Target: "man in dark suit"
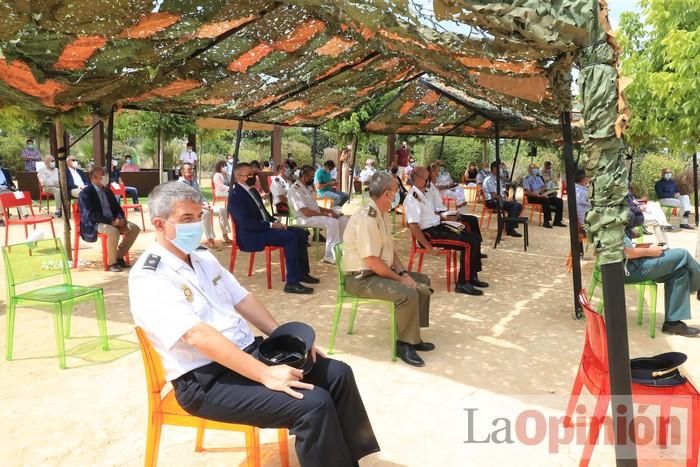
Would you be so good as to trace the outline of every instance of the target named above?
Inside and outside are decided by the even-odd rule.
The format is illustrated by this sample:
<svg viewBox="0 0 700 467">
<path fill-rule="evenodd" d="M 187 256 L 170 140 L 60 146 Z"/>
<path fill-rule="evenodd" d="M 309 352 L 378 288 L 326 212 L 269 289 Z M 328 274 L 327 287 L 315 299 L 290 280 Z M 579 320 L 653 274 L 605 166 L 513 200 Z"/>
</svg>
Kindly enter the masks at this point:
<svg viewBox="0 0 700 467">
<path fill-rule="evenodd" d="M 90 182 L 79 194 L 79 203 L 81 212 L 80 227 L 80 232 L 82 239 L 88 242 L 96 242 L 99 233 L 105 234 L 107 238 L 107 253 L 110 272 L 119 272 L 124 268 L 129 267 L 124 258 L 136 239 L 140 231 L 139 226 L 125 220 L 124 213 L 114 195 L 110 190 L 105 187 L 102 181 L 106 171 L 100 167 L 95 167 L 90 173 Z M 123 235 L 121 245 L 119 239 Z"/>
<path fill-rule="evenodd" d="M 3 166 L 3 161 L 0 157 L 0 193 L 16 191 L 16 187 L 13 181 L 11 171 Z"/>
<path fill-rule="evenodd" d="M 287 282 L 283 290 L 288 293 L 308 294 L 313 292 L 312 288 L 304 286 L 301 282 L 312 284 L 320 283 L 319 279 L 310 276 L 307 247 L 307 236 L 305 230 L 296 228 L 289 228 L 272 217 L 266 209 L 259 193 L 254 187 L 256 181 L 255 170 L 249 163 L 239 163 L 234 170 L 235 183 L 229 192 L 228 209 L 236 224 L 236 234 L 238 245 L 242 251 L 262 251 L 267 245 L 284 247 L 287 270 Z"/>
<path fill-rule="evenodd" d="M 88 186 L 90 182 L 88 177 L 83 170 L 80 169 L 77 161 L 74 156 L 69 156 L 66 160 L 67 167 L 66 170 L 66 175 L 68 191 L 72 198 L 78 198 L 81 191 Z"/>
</svg>

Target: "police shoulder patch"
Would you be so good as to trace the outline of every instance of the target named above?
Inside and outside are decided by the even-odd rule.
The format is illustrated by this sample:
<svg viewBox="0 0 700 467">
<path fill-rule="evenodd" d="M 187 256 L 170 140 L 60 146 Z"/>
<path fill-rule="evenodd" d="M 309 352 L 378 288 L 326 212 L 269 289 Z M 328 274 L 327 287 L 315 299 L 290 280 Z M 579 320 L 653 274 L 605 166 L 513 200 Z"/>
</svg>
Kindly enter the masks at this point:
<svg viewBox="0 0 700 467">
<path fill-rule="evenodd" d="M 157 268 L 161 259 L 160 255 L 150 254 L 149 255 L 144 263 L 142 267 L 143 269 L 155 271 Z"/>
<path fill-rule="evenodd" d="M 373 207 L 369 207 L 368 212 L 368 216 L 374 218 L 378 217 L 377 216 L 377 211 Z"/>
</svg>

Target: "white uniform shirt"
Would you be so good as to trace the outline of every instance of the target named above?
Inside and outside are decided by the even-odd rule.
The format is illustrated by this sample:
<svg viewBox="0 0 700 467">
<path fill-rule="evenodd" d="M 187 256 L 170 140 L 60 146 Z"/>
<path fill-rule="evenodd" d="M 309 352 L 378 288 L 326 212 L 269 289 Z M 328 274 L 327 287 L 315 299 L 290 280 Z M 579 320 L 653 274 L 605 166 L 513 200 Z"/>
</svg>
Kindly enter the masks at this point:
<svg viewBox="0 0 700 467">
<path fill-rule="evenodd" d="M 366 167 L 360 172 L 359 176 L 359 180 L 363 183 L 368 183 L 371 177 L 376 171 L 376 169 L 372 167 Z"/>
<path fill-rule="evenodd" d="M 280 200 L 280 196 L 286 196 L 289 188 L 289 184 L 286 179 L 279 175 L 278 175 L 274 177 L 273 176 L 271 186 L 269 187 L 273 197 L 273 204 L 277 204 L 281 202 Z"/>
<path fill-rule="evenodd" d="M 216 258 L 207 250 L 198 250 L 189 255 L 193 268 L 155 242 L 140 257 L 129 273 L 129 286 L 130 308 L 136 324 L 145 330 L 155 349 L 161 357 L 167 380 L 172 380 L 192 370 L 213 362 L 183 341 L 182 336 L 201 321 L 213 327 L 238 347 L 242 349 L 254 342 L 254 335 L 245 319 L 236 312 L 235 307 L 249 294 L 227 270 L 222 267 Z"/>
<path fill-rule="evenodd" d="M 194 164 L 197 160 L 197 152 L 193 151 L 184 150 L 180 155 L 179 159 L 180 159 L 181 163 L 187 163 Z"/>
<path fill-rule="evenodd" d="M 57 168 L 50 168 L 43 164 L 38 171 L 38 176 L 39 180 L 43 186 L 59 186 L 59 173 Z"/>
<path fill-rule="evenodd" d="M 74 185 L 79 188 L 81 188 L 85 186 L 85 184 L 79 173 L 78 173 L 76 169 L 71 167 L 69 171 L 72 177 Z"/>
<path fill-rule="evenodd" d="M 442 172 L 437 176 L 436 183 L 436 184 L 442 186 L 442 185 L 447 186 L 449 186 L 454 183 L 452 178 L 450 174 L 449 173 L 445 171 L 446 172 Z"/>
<path fill-rule="evenodd" d="M 301 211 L 302 208 L 307 208 L 317 212 L 320 214 L 321 210 L 313 196 L 313 187 L 306 188 L 298 179 L 291 187 L 288 192 L 288 200 L 295 212 L 297 217 L 301 220 L 306 218 Z"/>
<path fill-rule="evenodd" d="M 439 212 L 448 211 L 442 201 L 442 196 L 439 189 L 432 182 L 428 188 L 426 195 L 431 201 L 433 205 L 435 212 Z"/>
<path fill-rule="evenodd" d="M 422 230 L 439 225 L 441 221 L 440 216 L 435 213 L 435 209 L 432 200 L 421 190 L 414 186 L 409 191 L 404 201 L 403 205 L 407 223 L 418 223 Z"/>
</svg>

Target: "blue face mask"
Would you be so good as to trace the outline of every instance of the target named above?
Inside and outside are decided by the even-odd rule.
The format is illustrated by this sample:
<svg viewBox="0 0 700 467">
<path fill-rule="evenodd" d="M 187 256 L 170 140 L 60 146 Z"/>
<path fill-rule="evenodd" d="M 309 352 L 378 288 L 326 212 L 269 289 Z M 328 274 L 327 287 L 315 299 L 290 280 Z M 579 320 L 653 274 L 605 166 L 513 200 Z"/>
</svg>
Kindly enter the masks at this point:
<svg viewBox="0 0 700 467">
<path fill-rule="evenodd" d="M 198 248 L 201 242 L 201 238 L 203 233 L 203 225 L 201 221 L 190 223 L 173 224 L 165 220 L 170 224 L 175 226 L 176 230 L 176 235 L 174 239 L 166 239 L 184 253 L 189 254 Z"/>
<path fill-rule="evenodd" d="M 534 168 L 536 169 L 531 169 L 531 173 L 533 176 L 537 176 L 539 173 L 539 169 L 538 169 Z"/>
<path fill-rule="evenodd" d="M 400 203 L 400 195 L 398 189 L 397 192 L 396 191 L 395 196 L 392 202 L 391 208 L 392 210 L 396 208 Z"/>
</svg>

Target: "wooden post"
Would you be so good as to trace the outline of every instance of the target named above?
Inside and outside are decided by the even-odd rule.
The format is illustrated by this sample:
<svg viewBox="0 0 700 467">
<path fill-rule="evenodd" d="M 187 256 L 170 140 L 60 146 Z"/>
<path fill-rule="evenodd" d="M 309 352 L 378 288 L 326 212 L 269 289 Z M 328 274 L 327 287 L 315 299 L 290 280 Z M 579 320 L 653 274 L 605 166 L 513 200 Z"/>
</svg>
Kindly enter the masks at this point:
<svg viewBox="0 0 700 467">
<path fill-rule="evenodd" d="M 105 167 L 108 173 L 111 171 L 111 162 L 108 166 L 105 157 L 104 134 L 104 126 L 101 119 L 96 115 L 92 115 L 92 124 L 99 123 L 92 131 L 93 145 L 93 158 L 95 161 L 96 166 Z"/>
<path fill-rule="evenodd" d="M 112 108 L 109 114 L 107 129 L 107 139 L 106 160 L 108 174 L 111 169 L 111 163 L 113 156 L 113 142 L 114 120 L 114 109 Z"/>
<path fill-rule="evenodd" d="M 346 165 L 348 168 L 348 173 L 345 178 L 348 183 L 346 193 L 350 196 L 354 187 L 354 172 L 356 159 L 357 147 L 359 140 L 359 135 L 354 133 L 352 140 L 352 148 L 349 161 L 346 161 Z"/>
<path fill-rule="evenodd" d="M 316 164 L 317 142 L 317 136 L 318 128 L 314 126 L 313 130 L 312 139 L 312 165 L 316 170 Z M 274 157 L 273 160 L 274 162 Z"/>
<path fill-rule="evenodd" d="M 395 160 L 396 134 L 391 134 L 387 136 L 387 168 L 391 166 Z"/>
<path fill-rule="evenodd" d="M 243 120 L 239 120 L 239 123 L 236 134 L 236 140 L 234 150 L 233 158 L 234 158 L 233 162 L 234 168 L 238 164 L 239 160 L 239 152 L 242 135 Z"/>
<path fill-rule="evenodd" d="M 563 151 L 564 156 L 567 188 L 567 202 L 569 213 L 569 228 L 572 263 L 573 297 L 573 315 L 575 319 L 581 319 L 583 316 L 583 311 L 579 302 L 578 296 L 582 288 L 580 257 L 580 246 L 578 236 L 578 225 L 583 223 L 584 219 L 577 219 L 575 176 L 576 165 L 573 154 L 573 146 L 571 124 L 571 113 L 567 111 L 561 113 L 561 122 L 563 141 L 564 142 Z"/>
<path fill-rule="evenodd" d="M 68 260 L 72 261 L 71 225 L 70 224 L 72 213 L 70 193 L 67 187 L 67 170 L 66 159 L 70 150 L 63 149 L 59 154 L 58 149 L 67 148 L 68 144 L 68 135 L 64 131 L 62 123 L 59 118 L 50 127 L 50 145 L 57 148 L 55 155 L 58 163 L 59 177 L 59 182 L 61 190 L 62 212 L 64 222 L 63 241 L 66 251 Z"/>
<path fill-rule="evenodd" d="M 282 134 L 282 127 L 274 124 L 271 137 L 271 157 L 272 155 L 274 165 L 277 166 L 281 161 L 281 156 L 282 148 L 281 150 Z"/>
<path fill-rule="evenodd" d="M 161 114 L 159 118 L 159 123 L 157 137 L 157 150 L 158 166 L 160 177 L 161 184 L 167 181 L 167 177 L 164 173 L 164 137 L 161 124 L 162 116 Z"/>
</svg>

